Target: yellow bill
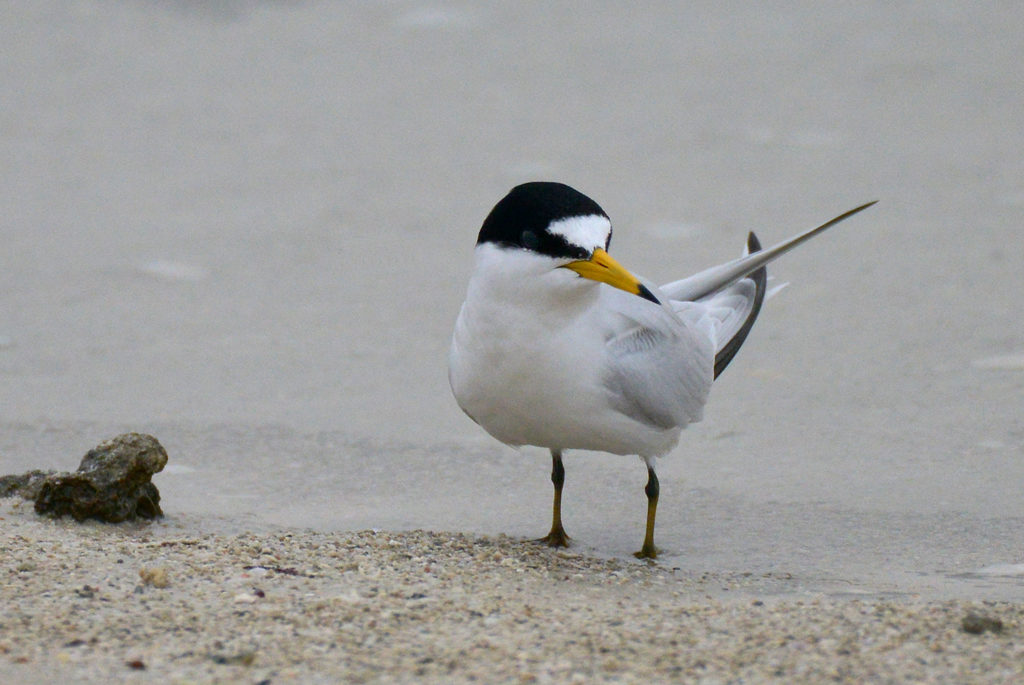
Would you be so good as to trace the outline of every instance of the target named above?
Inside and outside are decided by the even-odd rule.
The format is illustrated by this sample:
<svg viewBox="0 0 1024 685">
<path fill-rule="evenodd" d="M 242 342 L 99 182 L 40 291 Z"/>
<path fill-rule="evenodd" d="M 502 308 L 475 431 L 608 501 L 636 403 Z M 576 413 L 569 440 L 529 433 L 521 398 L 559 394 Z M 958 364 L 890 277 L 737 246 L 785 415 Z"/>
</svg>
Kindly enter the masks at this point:
<svg viewBox="0 0 1024 685">
<path fill-rule="evenodd" d="M 616 261 L 603 249 L 597 248 L 590 259 L 575 261 L 563 266 L 573 271 L 585 278 L 607 284 L 656 303 L 660 303 L 656 297 L 632 274 Z"/>
</svg>

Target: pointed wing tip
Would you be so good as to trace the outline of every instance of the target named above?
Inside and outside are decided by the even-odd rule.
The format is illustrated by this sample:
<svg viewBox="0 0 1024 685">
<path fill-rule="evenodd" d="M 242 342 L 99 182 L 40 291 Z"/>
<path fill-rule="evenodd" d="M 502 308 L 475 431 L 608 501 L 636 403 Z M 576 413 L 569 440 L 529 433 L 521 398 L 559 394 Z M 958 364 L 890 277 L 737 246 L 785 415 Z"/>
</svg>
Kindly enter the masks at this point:
<svg viewBox="0 0 1024 685">
<path fill-rule="evenodd" d="M 857 207 L 853 209 L 846 213 L 846 216 L 849 216 L 859 212 L 872 206 L 878 203 L 880 200 L 873 200 Z"/>
<path fill-rule="evenodd" d="M 879 200 L 875 200 L 861 205 L 845 212 L 812 230 L 804 234 L 795 244 L 799 244 L 804 239 L 808 238 L 829 228 L 876 204 Z"/>
<path fill-rule="evenodd" d="M 747 244 L 747 248 L 749 253 L 760 251 L 762 246 L 760 242 L 755 233 L 752 230 L 748 235 Z"/>
</svg>

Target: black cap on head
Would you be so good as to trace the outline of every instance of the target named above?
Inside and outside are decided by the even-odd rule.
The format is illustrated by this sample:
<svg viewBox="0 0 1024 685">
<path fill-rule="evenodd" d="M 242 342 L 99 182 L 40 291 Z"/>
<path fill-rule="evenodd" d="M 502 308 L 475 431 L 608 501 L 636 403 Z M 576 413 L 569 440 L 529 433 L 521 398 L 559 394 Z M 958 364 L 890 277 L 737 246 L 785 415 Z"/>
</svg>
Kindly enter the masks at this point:
<svg viewBox="0 0 1024 685">
<path fill-rule="evenodd" d="M 553 257 L 579 259 L 588 258 L 589 254 L 585 249 L 567 242 L 563 236 L 548 233 L 547 228 L 552 222 L 573 217 L 595 215 L 608 217 L 599 205 L 591 199 L 567 185 L 554 182 L 531 182 L 514 187 L 502 200 L 497 203 L 485 220 L 479 234 L 477 244 L 494 243 L 502 246 L 529 250 Z"/>
</svg>

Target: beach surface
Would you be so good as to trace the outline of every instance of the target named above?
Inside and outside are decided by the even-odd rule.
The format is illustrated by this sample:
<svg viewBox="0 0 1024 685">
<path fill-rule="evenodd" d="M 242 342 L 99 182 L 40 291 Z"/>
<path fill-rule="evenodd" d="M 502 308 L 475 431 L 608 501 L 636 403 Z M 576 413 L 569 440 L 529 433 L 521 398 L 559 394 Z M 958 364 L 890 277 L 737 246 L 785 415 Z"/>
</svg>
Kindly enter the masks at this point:
<svg viewBox="0 0 1024 685">
<path fill-rule="evenodd" d="M 38 519 L 27 504 L 0 502 L 0 680 L 309 681 L 608 680 L 1005 682 L 1020 677 L 1024 575 L 1024 234 L 1023 9 L 1000 2 L 825 7 L 816 3 L 607 5 L 584 12 L 574 3 L 119 2 L 39 0 L 5 8 L 0 67 L 0 475 L 38 469 L 74 470 L 89 448 L 128 430 L 155 435 L 170 457 L 155 479 L 166 517 L 150 524 L 107 526 Z M 568 452 L 563 517 L 574 546 L 564 553 L 529 545 L 550 524 L 550 458 L 543 450 L 499 445 L 459 411 L 447 388 L 447 349 L 483 217 L 515 183 L 560 180 L 596 199 L 614 221 L 613 256 L 637 274 L 665 283 L 739 255 L 751 229 L 769 246 L 871 199 L 879 204 L 770 265 L 769 275 L 788 286 L 767 302 L 744 347 L 715 385 L 704 416 L 659 463 L 658 565 L 634 560 L 643 535 L 646 471 L 638 459 Z M 1001 620 L 1003 631 L 964 632 L 969 612 Z"/>
<path fill-rule="evenodd" d="M 4 682 L 628 682 L 936 682 L 1008 683 L 1020 678 L 1024 657 L 1024 607 L 1019 603 L 808 596 L 797 590 L 801 581 L 785 574 L 695 573 L 668 566 L 586 556 L 504 536 L 477 537 L 456 533 L 361 531 L 330 533 L 284 530 L 258 535 L 202 533 L 206 519 L 119 526 L 42 521 L 9 504 L 1 509 L 7 537 L 2 546 L 6 571 L 0 594 L 5 609 L 0 640 Z"/>
</svg>

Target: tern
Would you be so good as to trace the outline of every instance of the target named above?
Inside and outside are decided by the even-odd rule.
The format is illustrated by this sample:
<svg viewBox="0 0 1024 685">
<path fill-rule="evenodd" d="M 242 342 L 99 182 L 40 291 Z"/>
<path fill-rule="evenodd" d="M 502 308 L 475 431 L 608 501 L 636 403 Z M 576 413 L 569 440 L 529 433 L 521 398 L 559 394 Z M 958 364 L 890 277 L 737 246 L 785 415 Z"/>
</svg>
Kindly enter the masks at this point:
<svg viewBox="0 0 1024 685">
<path fill-rule="evenodd" d="M 561 503 L 565 474 L 562 457 L 565 450 L 588 450 L 638 456 L 648 467 L 646 535 L 637 557 L 655 559 L 654 531 L 659 489 L 654 460 L 674 449 L 685 426 L 700 420 L 711 387 L 744 342 L 761 309 L 767 286 L 766 263 L 875 203 L 867 203 L 764 251 L 754 233 L 749 233 L 742 257 L 658 287 L 634 275 L 608 255 L 613 225 L 598 203 L 567 185 L 553 182 L 530 182 L 515 187 L 493 207 L 479 231 L 466 297 L 456 321 L 449 356 L 449 382 L 459 407 L 495 439 L 512 446 L 532 445 L 550 450 L 554 491 L 551 532 L 539 540 L 558 547 L 570 543 L 561 521 Z"/>
</svg>

